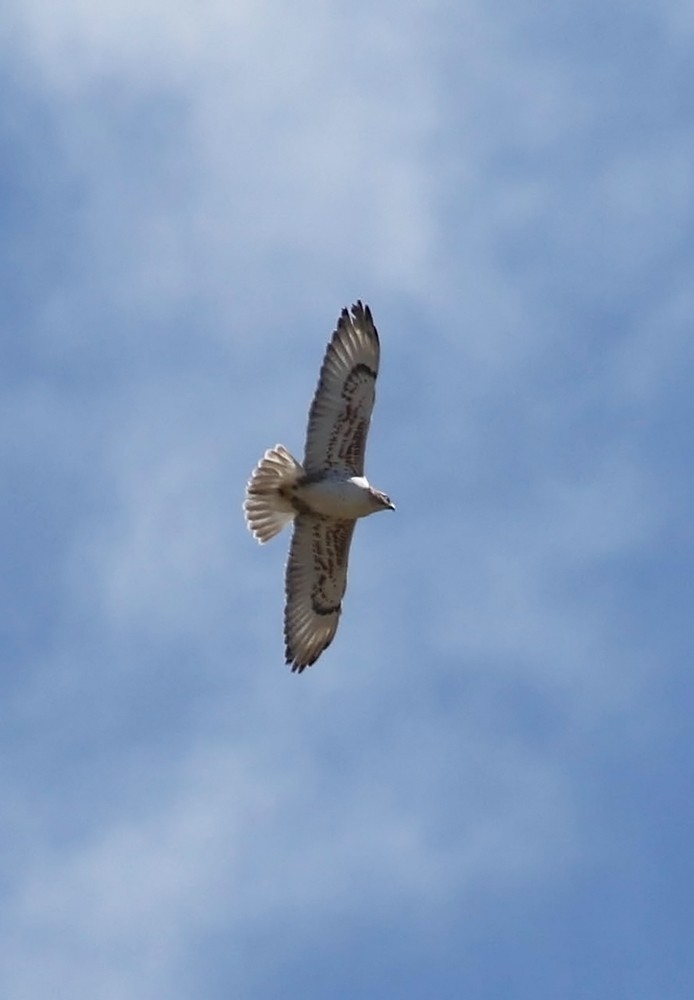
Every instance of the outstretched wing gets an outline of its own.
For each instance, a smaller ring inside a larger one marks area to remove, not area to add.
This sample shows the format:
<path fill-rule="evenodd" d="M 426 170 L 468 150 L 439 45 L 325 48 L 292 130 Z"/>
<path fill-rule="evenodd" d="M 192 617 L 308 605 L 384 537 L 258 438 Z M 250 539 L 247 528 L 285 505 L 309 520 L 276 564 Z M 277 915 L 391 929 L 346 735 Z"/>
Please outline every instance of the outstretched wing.
<path fill-rule="evenodd" d="M 305 449 L 304 466 L 308 474 L 323 472 L 328 469 L 336 469 L 351 475 L 363 476 L 366 439 L 375 397 L 375 383 L 378 371 L 380 350 L 378 336 L 369 307 L 359 301 L 352 307 L 351 314 L 344 308 L 325 354 L 315 395 L 310 409 Z"/>
<path fill-rule="evenodd" d="M 292 671 L 301 671 L 315 662 L 334 637 L 339 623 L 342 599 L 345 592 L 349 551 L 355 521 L 330 519 L 303 513 L 296 519 L 286 571 L 286 600 L 284 624 L 286 662 L 292 666 Z"/>

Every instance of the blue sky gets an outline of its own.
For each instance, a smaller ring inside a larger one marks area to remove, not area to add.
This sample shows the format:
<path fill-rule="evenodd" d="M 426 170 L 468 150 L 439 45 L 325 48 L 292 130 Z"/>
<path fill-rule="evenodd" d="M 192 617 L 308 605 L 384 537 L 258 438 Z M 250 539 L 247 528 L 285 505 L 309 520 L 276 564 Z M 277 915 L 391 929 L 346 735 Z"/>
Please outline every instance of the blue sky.
<path fill-rule="evenodd" d="M 210 2 L 12 0 L 0 16 L 2 99 L 0 122 L 3 515 L 0 886 L 0 993 L 9 1000 L 158 1000 L 439 998 L 443 1000 L 689 1000 L 694 990 L 692 871 L 692 476 L 694 260 L 694 7 L 685 1 L 560 4 L 533 2 L 336 3 Z M 358 526 L 340 633 L 316 666 L 298 677 L 284 668 L 281 624 L 286 536 L 260 549 L 246 531 L 240 509 L 246 479 L 263 450 L 280 440 L 299 454 L 322 353 L 341 308 L 359 297 L 371 304 L 382 339 L 382 368 L 366 471 L 399 509 Z"/>

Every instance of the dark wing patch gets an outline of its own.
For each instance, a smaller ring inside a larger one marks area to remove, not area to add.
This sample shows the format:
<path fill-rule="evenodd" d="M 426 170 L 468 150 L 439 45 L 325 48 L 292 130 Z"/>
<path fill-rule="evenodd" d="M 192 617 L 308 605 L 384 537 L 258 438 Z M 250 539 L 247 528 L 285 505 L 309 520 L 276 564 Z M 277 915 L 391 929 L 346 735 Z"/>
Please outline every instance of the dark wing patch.
<path fill-rule="evenodd" d="M 338 627 L 342 601 L 346 587 L 349 552 L 355 522 L 351 520 L 335 520 L 302 513 L 296 520 L 290 550 L 286 573 L 286 600 L 284 624 L 286 662 L 297 672 L 313 664 L 332 641 Z"/>
<path fill-rule="evenodd" d="M 375 398 L 375 384 L 378 372 L 380 349 L 378 336 L 369 307 L 357 302 L 350 312 L 343 310 L 325 354 L 315 395 L 310 409 L 305 449 L 304 466 L 308 474 L 334 469 L 353 475 L 363 475 L 366 441 Z"/>

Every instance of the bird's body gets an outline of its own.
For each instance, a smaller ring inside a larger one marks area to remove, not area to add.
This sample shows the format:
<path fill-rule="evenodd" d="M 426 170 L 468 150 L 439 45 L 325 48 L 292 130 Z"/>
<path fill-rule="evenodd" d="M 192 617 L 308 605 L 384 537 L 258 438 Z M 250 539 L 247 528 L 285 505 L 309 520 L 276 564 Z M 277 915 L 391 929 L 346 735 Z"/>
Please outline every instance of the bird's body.
<path fill-rule="evenodd" d="M 365 477 L 352 476 L 346 477 L 338 473 L 326 475 L 318 480 L 307 477 L 306 481 L 298 483 L 293 493 L 298 511 L 304 507 L 314 514 L 334 518 L 357 519 L 368 515 L 382 508 L 380 501 L 374 497 L 374 493 Z"/>
<path fill-rule="evenodd" d="M 356 520 L 383 509 L 395 509 L 387 495 L 371 487 L 363 473 L 365 445 L 374 400 L 380 350 L 379 339 L 369 308 L 357 302 L 350 312 L 344 309 L 326 352 L 310 413 L 303 464 L 298 462 L 281 444 L 266 452 L 248 483 L 244 508 L 248 527 L 260 542 L 268 541 L 292 520 L 295 524 L 286 572 L 285 642 L 287 663 L 297 672 L 312 664 L 331 642 L 337 629 L 345 587 L 350 543 Z"/>

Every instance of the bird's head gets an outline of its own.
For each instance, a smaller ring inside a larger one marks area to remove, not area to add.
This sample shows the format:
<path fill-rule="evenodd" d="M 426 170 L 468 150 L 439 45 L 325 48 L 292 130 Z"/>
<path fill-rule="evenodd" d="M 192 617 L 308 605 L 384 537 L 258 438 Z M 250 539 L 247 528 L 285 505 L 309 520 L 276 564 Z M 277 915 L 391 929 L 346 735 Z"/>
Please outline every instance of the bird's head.
<path fill-rule="evenodd" d="M 383 492 L 371 487 L 370 492 L 374 502 L 375 511 L 384 509 L 395 510 L 395 506 L 392 502 L 388 495 Z"/>

